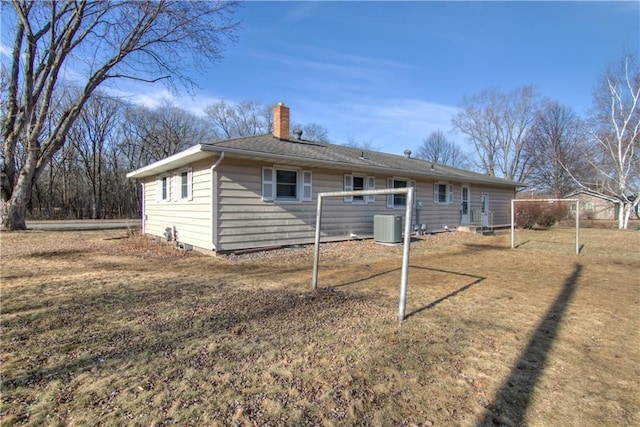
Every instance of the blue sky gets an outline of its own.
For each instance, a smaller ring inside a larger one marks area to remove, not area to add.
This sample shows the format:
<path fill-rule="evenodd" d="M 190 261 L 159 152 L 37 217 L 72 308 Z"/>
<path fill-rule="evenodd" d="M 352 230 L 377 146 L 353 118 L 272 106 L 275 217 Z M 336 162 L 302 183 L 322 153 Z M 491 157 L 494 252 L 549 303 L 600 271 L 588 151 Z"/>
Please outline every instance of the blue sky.
<path fill-rule="evenodd" d="M 238 12 L 243 23 L 238 42 L 228 47 L 224 60 L 199 79 L 203 89 L 199 96 L 225 99 L 230 101 L 253 100 L 264 103 L 283 102 L 291 108 L 292 120 L 301 123 L 314 122 L 327 127 L 331 141 L 343 143 L 349 139 L 370 143 L 383 151 L 401 154 L 406 148 L 416 150 L 427 135 L 439 128 L 464 147 L 465 137 L 451 133 L 450 121 L 462 98 L 492 87 L 508 90 L 533 83 L 543 95 L 584 113 L 590 106 L 593 87 L 606 66 L 621 59 L 626 47 L 638 53 L 640 41 L 640 2 L 246 2 Z"/>
<path fill-rule="evenodd" d="M 242 22 L 237 42 L 226 47 L 223 60 L 195 76 L 201 88 L 194 97 L 170 95 L 161 85 L 139 88 L 128 87 L 134 100 L 153 106 L 164 97 L 201 115 L 206 104 L 222 99 L 232 102 L 251 100 L 266 104 L 283 102 L 291 108 L 292 122 L 317 123 L 327 128 L 332 142 L 345 143 L 348 139 L 369 143 L 383 151 L 400 154 L 406 149 L 417 150 L 425 137 L 439 128 L 452 140 L 467 148 L 464 136 L 451 132 L 451 119 L 462 98 L 492 87 L 507 90 L 533 83 L 544 97 L 556 100 L 583 115 L 590 106 L 593 87 L 606 66 L 622 59 L 625 49 L 640 52 L 640 2 L 326 2 L 245 2 L 237 13 Z"/>

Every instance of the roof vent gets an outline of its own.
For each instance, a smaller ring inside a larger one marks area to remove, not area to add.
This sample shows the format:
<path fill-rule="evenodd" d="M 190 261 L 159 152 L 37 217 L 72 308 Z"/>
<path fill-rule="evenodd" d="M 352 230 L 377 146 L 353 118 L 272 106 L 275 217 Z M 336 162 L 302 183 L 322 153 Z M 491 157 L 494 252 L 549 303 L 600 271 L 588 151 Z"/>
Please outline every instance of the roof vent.
<path fill-rule="evenodd" d="M 405 157 L 410 158 L 411 156 L 411 152 L 412 154 L 411 150 L 407 150 L 409 149 L 405 150 L 404 149 L 404 153 Z"/>
<path fill-rule="evenodd" d="M 303 132 L 301 129 L 294 129 L 293 132 L 294 135 L 296 140 L 302 140 L 302 136 Z"/>

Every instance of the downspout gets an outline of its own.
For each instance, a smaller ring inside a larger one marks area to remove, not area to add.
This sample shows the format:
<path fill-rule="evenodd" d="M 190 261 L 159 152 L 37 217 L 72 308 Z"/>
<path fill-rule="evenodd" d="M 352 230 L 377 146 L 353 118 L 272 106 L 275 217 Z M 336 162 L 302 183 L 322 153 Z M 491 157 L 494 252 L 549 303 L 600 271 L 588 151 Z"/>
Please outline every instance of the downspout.
<path fill-rule="evenodd" d="M 218 200 L 217 195 L 218 181 L 218 177 L 216 169 L 217 167 L 225 157 L 225 152 L 221 151 L 218 159 L 214 163 L 211 168 L 211 181 L 212 185 L 211 200 L 211 210 L 212 216 L 211 233 L 211 237 L 212 249 L 217 251 L 218 231 Z"/>
<path fill-rule="evenodd" d="M 142 235 L 146 235 L 146 218 L 145 187 L 145 183 L 141 180 L 140 184 L 141 186 L 141 229 Z"/>

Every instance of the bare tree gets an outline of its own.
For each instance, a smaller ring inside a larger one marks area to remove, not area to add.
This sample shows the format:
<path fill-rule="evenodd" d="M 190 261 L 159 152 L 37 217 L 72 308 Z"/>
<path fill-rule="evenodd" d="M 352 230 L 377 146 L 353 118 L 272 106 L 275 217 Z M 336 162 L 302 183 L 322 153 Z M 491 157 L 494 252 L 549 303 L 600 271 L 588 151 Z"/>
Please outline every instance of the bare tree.
<path fill-rule="evenodd" d="M 106 154 L 110 146 L 116 144 L 117 140 L 121 138 L 121 116 L 124 106 L 119 100 L 110 97 L 96 91 L 87 102 L 81 112 L 79 117 L 70 130 L 68 137 L 72 146 L 76 149 L 82 164 L 84 175 L 88 181 L 91 206 L 91 218 L 96 219 L 103 217 L 103 201 L 106 167 L 105 168 Z"/>
<path fill-rule="evenodd" d="M 237 104 L 230 104 L 223 100 L 210 104 L 205 108 L 205 112 L 213 124 L 218 139 L 226 139 L 270 133 L 273 131 L 273 119 L 272 115 L 273 105 L 263 105 L 257 102 L 251 101 L 244 101 Z"/>
<path fill-rule="evenodd" d="M 459 146 L 447 139 L 442 131 L 438 130 L 431 133 L 423 142 L 417 150 L 416 157 L 425 160 L 458 168 L 466 168 L 470 165 L 467 155 L 463 152 Z"/>
<path fill-rule="evenodd" d="M 570 108 L 551 101 L 546 103 L 536 116 L 529 134 L 529 143 L 527 147 L 527 157 L 531 159 L 532 170 L 528 182 L 531 186 L 539 191 L 551 194 L 558 199 L 577 187 L 572 176 L 586 178 L 586 165 L 578 149 L 579 144 L 584 138 L 584 134 L 581 120 Z"/>
<path fill-rule="evenodd" d="M 523 86 L 506 93 L 493 89 L 486 90 L 474 96 L 466 97 L 462 100 L 460 112 L 452 120 L 453 127 L 469 137 L 476 150 L 478 162 L 476 166 L 488 174 L 518 181 L 526 181 L 531 171 L 531 159 L 527 154 L 531 152 L 525 149 L 529 141 L 527 134 L 532 124 L 538 109 L 539 96 L 533 86 Z"/>
<path fill-rule="evenodd" d="M 617 66 L 609 68 L 604 74 L 594 92 L 594 111 L 590 128 L 591 143 L 584 147 L 584 151 L 593 169 L 600 178 L 603 193 L 616 196 L 620 200 L 622 207 L 619 212 L 618 223 L 619 228 L 627 228 L 629 218 L 640 202 L 640 144 L 640 68 L 635 57 L 628 53 Z"/>
<path fill-rule="evenodd" d="M 346 143 L 340 144 L 342 145 L 354 148 L 373 151 L 378 151 L 379 147 L 374 144 L 371 140 L 366 140 L 360 141 L 356 140 L 353 136 L 348 136 Z"/>
<path fill-rule="evenodd" d="M 157 161 L 177 153 L 197 143 L 207 142 L 215 138 L 215 133 L 206 119 L 198 117 L 188 111 L 169 102 L 164 103 L 153 109 L 142 106 L 130 107 L 126 114 L 128 142 L 137 145 L 141 162 L 146 163 Z"/>
<path fill-rule="evenodd" d="M 329 143 L 328 132 L 327 128 L 323 126 L 316 123 L 310 123 L 303 125 L 304 124 L 295 123 L 290 129 L 297 129 L 302 130 L 302 138 L 305 140 L 323 143 Z"/>
<path fill-rule="evenodd" d="M 6 7 L 15 22 L 13 49 L 6 100 L 6 112 L 2 124 L 3 148 L 1 194 L 1 225 L 3 229 L 25 229 L 26 208 L 31 196 L 33 182 L 44 170 L 53 157 L 65 144 L 67 135 L 91 94 L 103 83 L 117 79 L 130 79 L 148 82 L 163 80 L 172 85 L 182 83 L 187 87 L 193 83 L 187 73 L 209 61 L 219 60 L 225 41 L 233 38 L 238 23 L 232 19 L 237 3 L 222 1 L 129 1 L 71 0 L 56 2 L 34 2 L 30 0 L 13 0 L 10 7 Z M 82 86 L 76 98 L 58 116 L 50 130 L 44 128 L 51 114 L 53 94 L 71 72 L 76 83 Z M 26 156 L 24 162 L 18 166 L 17 157 L 21 151 Z"/>

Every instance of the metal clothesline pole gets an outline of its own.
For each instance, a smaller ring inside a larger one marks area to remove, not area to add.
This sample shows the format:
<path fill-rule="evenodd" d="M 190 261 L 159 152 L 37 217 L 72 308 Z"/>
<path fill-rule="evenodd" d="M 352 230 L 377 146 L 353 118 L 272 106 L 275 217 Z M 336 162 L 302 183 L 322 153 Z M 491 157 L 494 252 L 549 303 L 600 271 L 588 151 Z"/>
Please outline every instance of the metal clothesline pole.
<path fill-rule="evenodd" d="M 318 286 L 318 277 L 321 227 L 322 205 L 323 199 L 327 197 L 361 196 L 372 195 L 386 195 L 403 194 L 407 195 L 406 202 L 405 217 L 404 244 L 400 290 L 400 296 L 398 318 L 400 322 L 404 321 L 406 308 L 406 299 L 408 284 L 408 277 L 410 253 L 411 234 L 411 230 L 413 207 L 415 188 L 411 187 L 404 188 L 373 190 L 349 191 L 329 192 L 319 193 L 318 195 L 314 249 L 314 261 L 313 268 L 312 289 L 316 290 Z"/>

